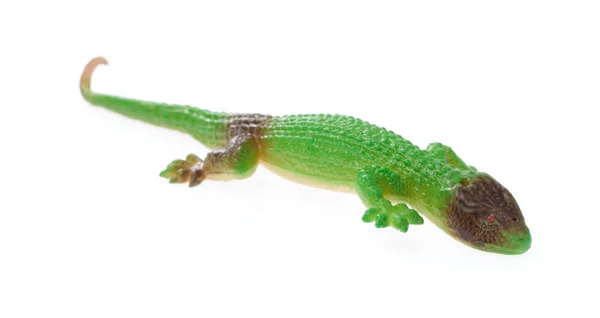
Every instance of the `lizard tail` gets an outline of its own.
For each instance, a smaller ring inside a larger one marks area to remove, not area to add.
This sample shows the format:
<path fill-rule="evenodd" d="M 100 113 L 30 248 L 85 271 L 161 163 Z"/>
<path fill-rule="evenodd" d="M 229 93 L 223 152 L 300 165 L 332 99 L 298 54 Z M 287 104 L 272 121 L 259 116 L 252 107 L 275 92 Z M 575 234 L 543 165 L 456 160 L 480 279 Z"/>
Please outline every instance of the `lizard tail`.
<path fill-rule="evenodd" d="M 190 134 L 204 144 L 212 148 L 219 147 L 227 143 L 227 126 L 230 115 L 223 113 L 213 112 L 185 105 L 172 105 L 132 99 L 109 95 L 95 93 L 91 89 L 91 77 L 97 66 L 102 64 L 107 65 L 107 61 L 102 57 L 96 57 L 89 62 L 82 73 L 80 81 L 80 88 L 83 98 L 93 105 L 99 106 L 121 114 L 131 118 L 143 121 L 151 124 L 185 132 Z"/>
<path fill-rule="evenodd" d="M 91 91 L 91 77 L 94 71 L 98 65 L 109 65 L 106 59 L 102 57 L 96 57 L 89 62 L 86 66 L 81 76 L 80 83 L 80 89 L 83 96 L 87 101 L 89 95 L 93 94 Z"/>

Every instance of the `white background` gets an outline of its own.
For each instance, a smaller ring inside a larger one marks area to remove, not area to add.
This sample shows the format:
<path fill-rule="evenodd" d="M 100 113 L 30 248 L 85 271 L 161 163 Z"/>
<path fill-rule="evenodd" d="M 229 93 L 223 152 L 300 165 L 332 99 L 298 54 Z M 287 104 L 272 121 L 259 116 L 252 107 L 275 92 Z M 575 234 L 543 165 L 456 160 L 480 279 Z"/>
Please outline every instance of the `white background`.
<path fill-rule="evenodd" d="M 105 1 L 43 1 L 0 4 L 0 169 L 0 317 L 474 317 L 516 317 L 553 314 L 571 317 L 598 317 L 599 252 L 599 162 L 600 12 L 597 1 L 311 1 L 164 1 L 160 4 Z M 430 223 L 411 227 L 407 234 L 361 222 L 364 207 L 356 196 L 314 189 L 286 181 L 261 168 L 249 180 L 222 183 L 208 182 L 194 189 L 172 185 L 157 175 L 170 161 L 192 152 L 202 156 L 208 151 L 188 136 L 124 118 L 86 103 L 79 95 L 78 80 L 84 65 L 96 55 L 106 56 L 111 66 L 98 68 L 92 83 L 95 91 L 149 100 L 190 104 L 220 111 L 273 113 L 344 113 L 390 128 L 423 148 L 435 140 L 451 146 L 467 162 L 499 179 L 517 198 L 533 235 L 532 250 L 521 256 L 494 255 L 460 245 Z"/>

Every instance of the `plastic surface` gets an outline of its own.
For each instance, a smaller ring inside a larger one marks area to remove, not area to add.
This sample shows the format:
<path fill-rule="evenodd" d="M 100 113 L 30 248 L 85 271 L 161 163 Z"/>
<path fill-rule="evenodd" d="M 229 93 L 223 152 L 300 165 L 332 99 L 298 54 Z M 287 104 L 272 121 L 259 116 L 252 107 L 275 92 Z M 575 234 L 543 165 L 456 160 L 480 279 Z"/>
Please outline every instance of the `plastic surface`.
<path fill-rule="evenodd" d="M 381 228 L 391 226 L 403 232 L 407 231 L 410 225 L 422 224 L 424 216 L 454 238 L 470 246 L 481 250 L 506 254 L 520 254 L 528 250 L 531 243 L 531 236 L 518 205 L 510 192 L 489 176 L 464 163 L 450 148 L 439 143 L 432 143 L 424 151 L 393 132 L 349 116 L 337 115 L 295 115 L 279 117 L 257 114 L 227 114 L 199 109 L 192 107 L 149 102 L 93 93 L 90 88 L 90 77 L 95 66 L 107 63 L 103 58 L 96 58 L 89 63 L 81 78 L 81 90 L 83 97 L 91 103 L 146 122 L 186 132 L 210 148 L 218 148 L 208 154 L 204 160 L 193 154 L 182 160 L 174 160 L 160 175 L 175 183 L 188 183 L 193 187 L 206 180 L 232 180 L 250 177 L 259 163 L 285 178 L 311 186 L 357 193 L 367 208 L 363 215 L 363 221 L 370 222 Z"/>

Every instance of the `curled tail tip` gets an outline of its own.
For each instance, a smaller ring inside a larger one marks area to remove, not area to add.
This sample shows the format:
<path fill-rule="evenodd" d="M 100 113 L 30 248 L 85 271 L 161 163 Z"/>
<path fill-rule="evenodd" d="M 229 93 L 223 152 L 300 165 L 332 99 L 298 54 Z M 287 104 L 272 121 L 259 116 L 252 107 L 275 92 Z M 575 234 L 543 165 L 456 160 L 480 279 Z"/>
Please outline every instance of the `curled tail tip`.
<path fill-rule="evenodd" d="M 86 66 L 81 76 L 80 83 L 81 94 L 85 97 L 91 94 L 91 77 L 93 73 L 97 66 L 102 64 L 107 65 L 108 63 L 106 59 L 102 57 L 96 57 L 89 62 Z"/>

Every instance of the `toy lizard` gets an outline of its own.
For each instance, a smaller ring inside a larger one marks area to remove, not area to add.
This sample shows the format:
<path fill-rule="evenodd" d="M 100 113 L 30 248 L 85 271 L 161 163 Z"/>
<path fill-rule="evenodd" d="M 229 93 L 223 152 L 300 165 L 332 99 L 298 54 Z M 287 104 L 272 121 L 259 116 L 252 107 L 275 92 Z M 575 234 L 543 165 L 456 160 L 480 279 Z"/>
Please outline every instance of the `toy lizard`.
<path fill-rule="evenodd" d="M 91 75 L 98 64 L 108 64 L 104 58 L 98 57 L 89 62 L 82 74 L 80 85 L 82 95 L 90 103 L 145 122 L 185 132 L 213 150 L 203 159 L 191 153 L 183 160 L 173 160 L 160 175 L 174 183 L 188 183 L 191 188 L 207 180 L 236 180 L 250 177 L 260 163 L 270 170 L 288 179 L 315 187 L 357 193 L 367 209 L 361 220 L 374 223 L 377 228 L 392 227 L 406 233 L 409 225 L 423 224 L 424 220 L 417 211 L 455 239 L 476 249 L 505 254 L 522 254 L 530 248 L 531 236 L 519 207 L 510 192 L 490 176 L 464 163 L 451 148 L 440 143 L 432 143 L 424 151 L 393 132 L 349 116 L 335 115 L 305 115 L 273 116 L 258 114 L 233 114 L 214 112 L 192 107 L 149 102 L 95 93 L 90 89 Z"/>

